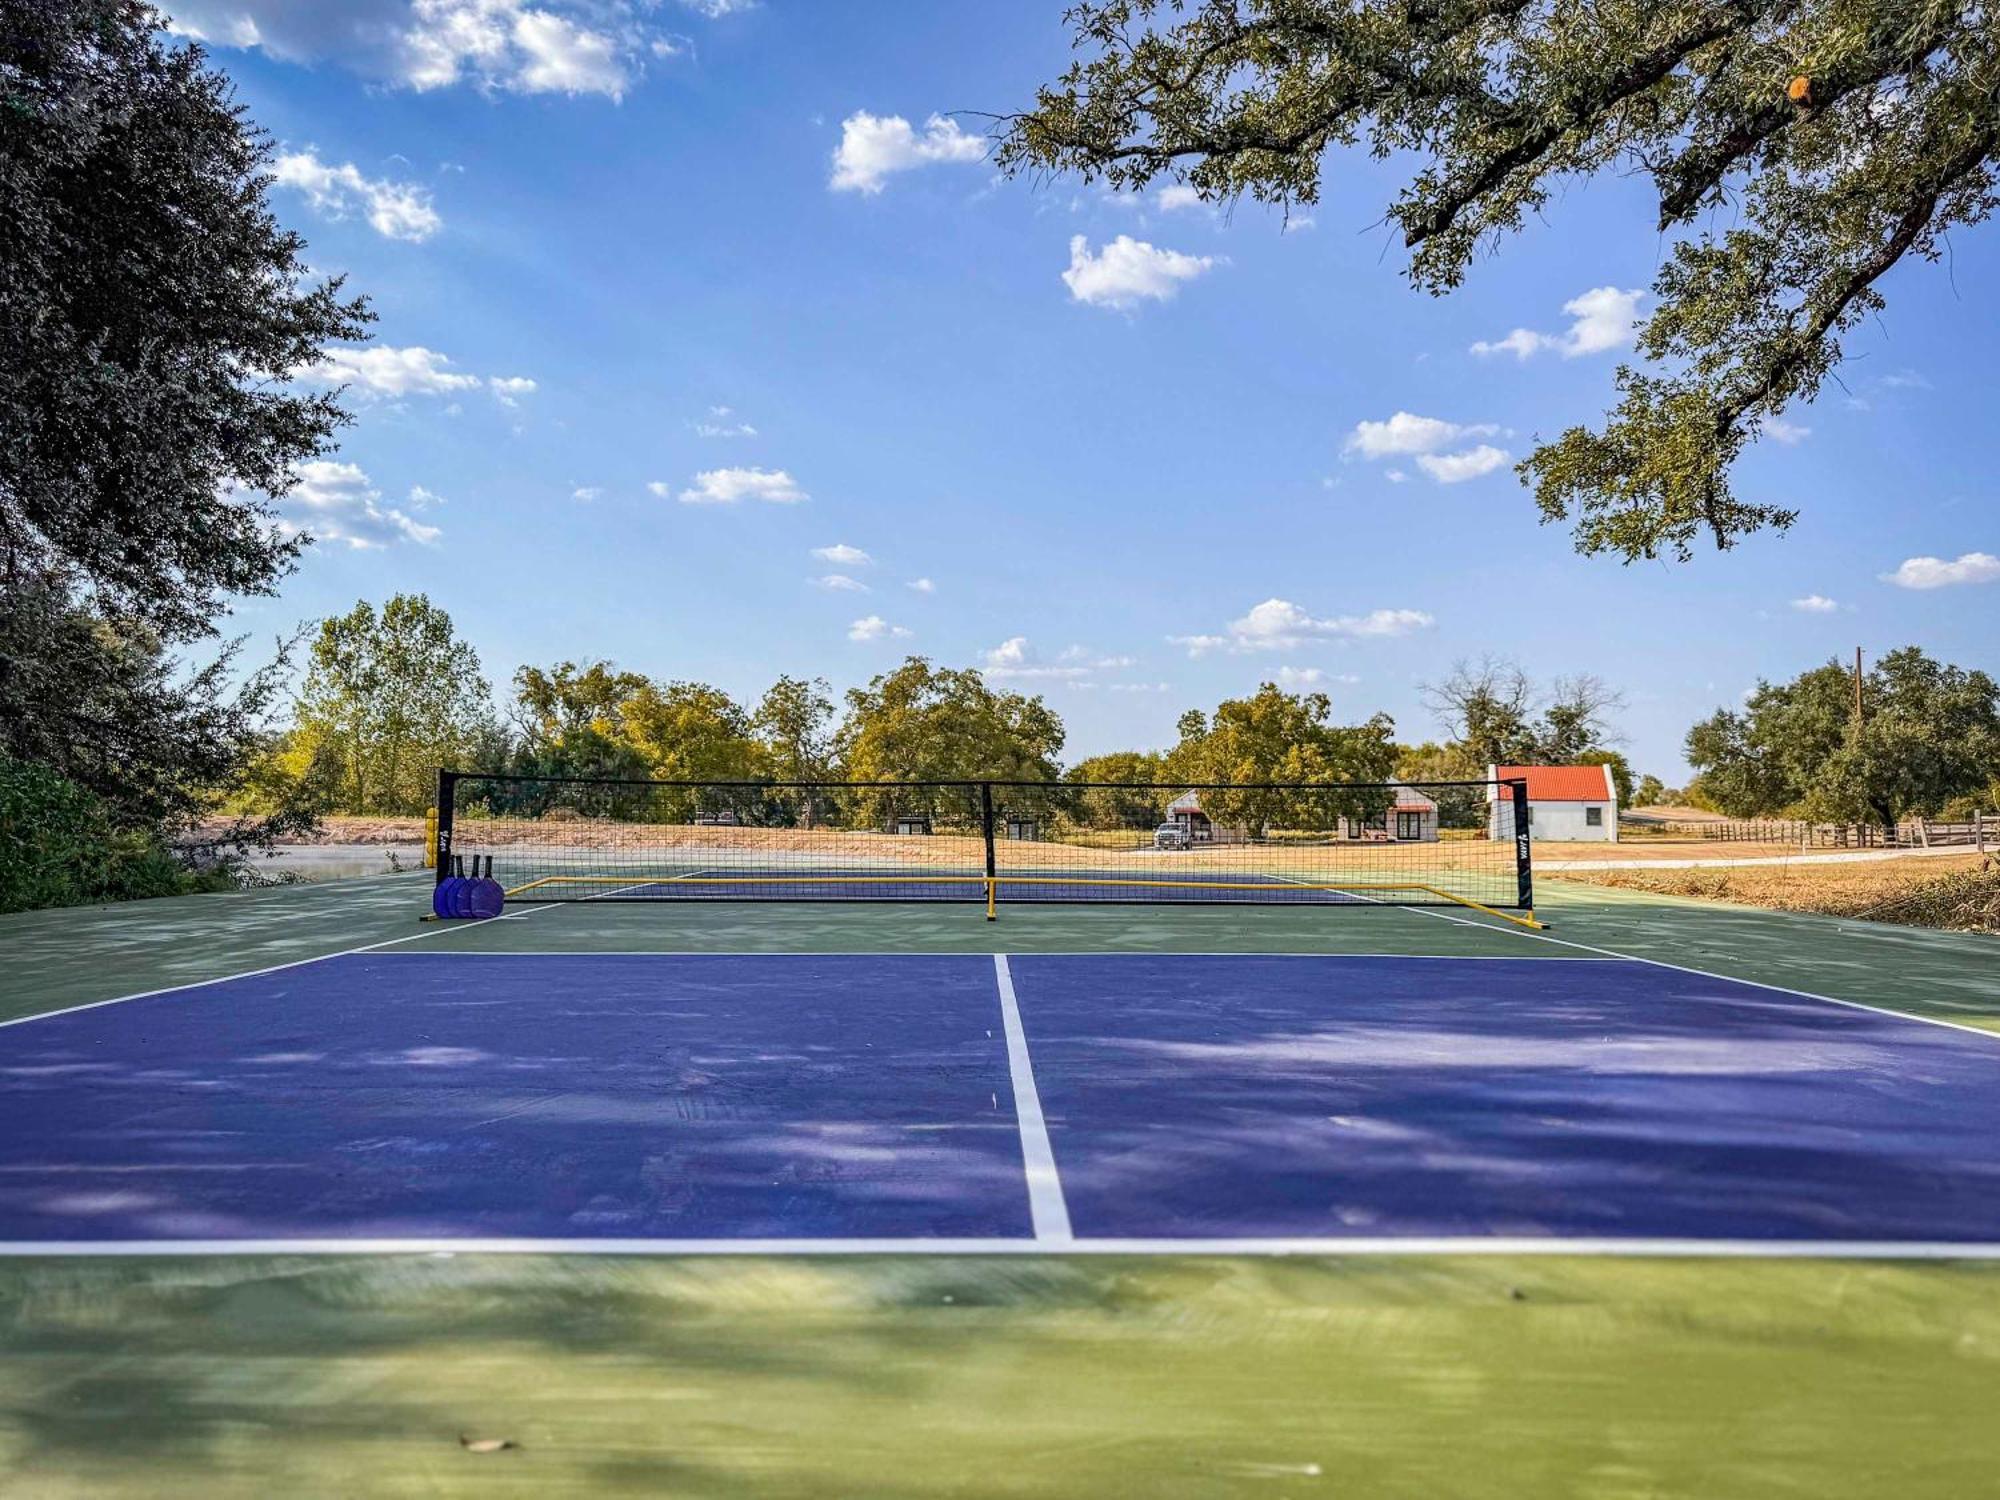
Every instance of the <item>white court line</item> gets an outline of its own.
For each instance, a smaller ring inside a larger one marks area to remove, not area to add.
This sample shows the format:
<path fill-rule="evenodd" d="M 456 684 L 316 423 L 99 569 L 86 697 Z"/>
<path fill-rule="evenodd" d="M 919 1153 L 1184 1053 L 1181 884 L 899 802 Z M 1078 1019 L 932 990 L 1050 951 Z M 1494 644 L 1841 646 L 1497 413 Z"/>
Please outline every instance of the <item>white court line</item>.
<path fill-rule="evenodd" d="M 397 946 L 454 929 L 450 924 L 440 921 L 416 933 L 251 970 L 225 974 L 1 1021 L 0 1030 L 137 1000 L 267 975 L 311 964 Z M 527 908 L 473 924 L 483 926 L 495 922 L 528 917 L 540 908 Z"/>
<path fill-rule="evenodd" d="M 1068 1245 L 1074 1238 L 1036 1085 L 1024 1030 L 1006 954 L 993 954 L 993 958 L 1030 1204 L 1031 1219 L 1036 1239 L 1045 1245 Z"/>
<path fill-rule="evenodd" d="M 1460 953 L 1425 954 L 1339 951 L 1187 950 L 1136 951 L 1128 950 L 1036 950 L 1018 955 L 1029 958 L 1114 958 L 1118 959 L 1193 958 L 1230 958 L 1415 960 L 1481 963 L 1553 963 L 1570 965 L 1638 961 L 1608 952 L 1599 957 L 1575 958 L 1536 954 L 1471 955 Z M 960 949 L 912 950 L 733 950 L 711 949 L 661 950 L 408 950 L 391 956 L 402 957 L 492 958 L 553 957 L 584 959 L 635 957 L 875 958 L 980 958 L 988 956 L 984 950 Z"/>
<path fill-rule="evenodd" d="M 2000 1033 L 1965 1023 L 1827 995 L 1706 970 L 1662 960 L 1514 928 L 1504 929 L 1439 911 L 1404 906 L 1413 913 L 1488 931 L 1509 931 L 1523 939 L 1550 943 L 1603 957 L 1652 966 L 1692 975 L 1793 996 L 1900 1020 L 1936 1026 L 1978 1036 L 1989 1042 L 2000 1042 Z"/>
<path fill-rule="evenodd" d="M 2000 1261 L 2000 1245 L 1992 1242 L 1705 1239 L 1698 1238 L 1387 1236 L 1382 1237 L 1174 1238 L 1089 1238 L 1055 1241 L 1039 1238 L 674 1239 L 670 1238 L 292 1238 L 225 1240 L 0 1241 L 0 1258 L 209 1257 L 308 1255 L 427 1255 L 490 1254 L 821 1257 L 830 1256 L 1042 1256 L 1223 1257 L 1558 1256 L 1836 1260 Z"/>

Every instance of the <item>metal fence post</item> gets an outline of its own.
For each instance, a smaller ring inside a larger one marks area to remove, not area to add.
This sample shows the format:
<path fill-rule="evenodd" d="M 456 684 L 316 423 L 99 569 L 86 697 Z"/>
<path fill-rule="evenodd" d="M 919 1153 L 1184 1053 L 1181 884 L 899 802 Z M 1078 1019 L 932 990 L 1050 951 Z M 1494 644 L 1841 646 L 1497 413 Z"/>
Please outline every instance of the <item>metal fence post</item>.
<path fill-rule="evenodd" d="M 980 787 L 988 921 L 997 919 L 997 868 L 994 807 L 991 782 L 981 782 Z"/>

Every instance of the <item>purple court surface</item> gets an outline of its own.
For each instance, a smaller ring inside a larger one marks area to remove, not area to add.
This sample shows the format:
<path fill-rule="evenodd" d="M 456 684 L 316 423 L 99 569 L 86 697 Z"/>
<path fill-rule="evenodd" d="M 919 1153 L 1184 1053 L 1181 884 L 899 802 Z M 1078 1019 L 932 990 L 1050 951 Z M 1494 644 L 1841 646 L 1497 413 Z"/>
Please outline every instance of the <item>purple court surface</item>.
<path fill-rule="evenodd" d="M 467 1247 L 1072 1250 L 1721 1246 L 1834 1253 L 1890 1245 L 1987 1254 L 2000 1244 L 2000 1039 L 1639 961 L 1239 955 L 511 955 L 411 951 L 343 956 L 0 1027 L 0 1244 L 13 1253 L 153 1249 Z"/>

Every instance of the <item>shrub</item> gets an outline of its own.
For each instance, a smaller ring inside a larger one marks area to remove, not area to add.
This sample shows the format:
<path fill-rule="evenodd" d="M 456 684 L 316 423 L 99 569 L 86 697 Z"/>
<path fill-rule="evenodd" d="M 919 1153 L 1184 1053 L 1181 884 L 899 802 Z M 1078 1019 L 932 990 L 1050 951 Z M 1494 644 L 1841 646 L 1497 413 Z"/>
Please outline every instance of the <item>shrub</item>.
<path fill-rule="evenodd" d="M 182 893 L 197 886 L 154 829 L 118 825 L 105 801 L 56 772 L 0 754 L 0 913 Z"/>

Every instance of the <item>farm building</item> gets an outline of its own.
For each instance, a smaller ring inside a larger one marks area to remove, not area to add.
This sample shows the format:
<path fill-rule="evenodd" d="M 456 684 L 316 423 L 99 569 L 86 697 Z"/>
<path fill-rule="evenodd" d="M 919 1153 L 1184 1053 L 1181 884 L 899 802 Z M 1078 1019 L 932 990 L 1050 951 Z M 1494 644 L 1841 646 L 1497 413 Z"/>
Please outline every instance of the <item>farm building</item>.
<path fill-rule="evenodd" d="M 1434 842 L 1439 838 L 1439 811 L 1437 801 L 1403 782 L 1392 782 L 1395 801 L 1384 813 L 1365 818 L 1348 817 L 1342 819 L 1335 836 L 1350 840 L 1388 840 L 1398 842 Z"/>
<path fill-rule="evenodd" d="M 1610 767 L 1598 765 L 1566 766 L 1489 766 L 1490 780 L 1526 779 L 1530 830 L 1535 838 L 1550 840 L 1616 842 L 1618 838 L 1618 801 Z M 1513 813 L 1509 789 L 1497 785 L 1490 788 L 1490 835 L 1496 839 L 1513 837 Z"/>
<path fill-rule="evenodd" d="M 1225 844 L 1247 842 L 1249 833 L 1243 828 L 1215 824 L 1202 809 L 1196 792 L 1188 790 L 1169 804 L 1166 810 L 1166 821 L 1180 826 L 1186 833 L 1190 844 Z"/>
<path fill-rule="evenodd" d="M 1381 814 L 1367 817 L 1343 817 L 1336 820 L 1333 837 L 1340 840 L 1430 842 L 1439 839 L 1439 815 L 1436 800 L 1402 783 L 1393 783 L 1395 802 Z M 1201 808 L 1197 792 L 1188 791 L 1168 805 L 1167 819 L 1186 830 L 1191 844 L 1247 842 L 1249 835 L 1245 829 L 1215 824 Z"/>

